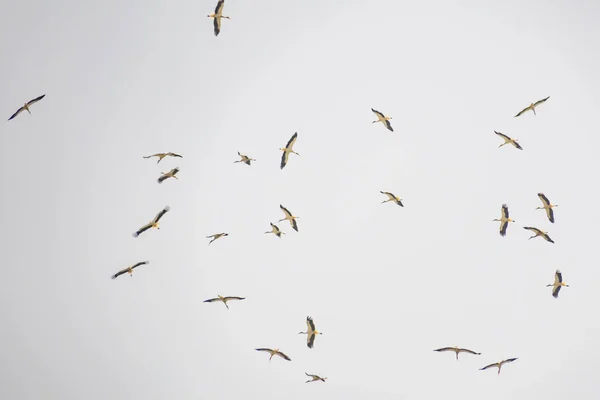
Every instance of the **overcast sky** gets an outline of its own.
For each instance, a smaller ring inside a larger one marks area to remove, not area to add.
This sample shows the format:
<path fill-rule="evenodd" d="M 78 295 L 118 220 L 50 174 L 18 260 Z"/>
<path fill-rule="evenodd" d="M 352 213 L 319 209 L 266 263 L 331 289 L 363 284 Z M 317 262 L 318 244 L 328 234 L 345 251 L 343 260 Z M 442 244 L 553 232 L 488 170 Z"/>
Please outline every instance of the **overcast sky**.
<path fill-rule="evenodd" d="M 0 19 L 1 111 L 7 120 L 23 103 L 44 93 L 47 97 L 1 127 L 2 171 L 0 317 L 0 398 L 13 400 L 248 399 L 464 399 L 597 399 L 600 347 L 597 174 L 600 169 L 598 123 L 600 5 L 594 1 L 336 1 L 226 1 L 221 33 L 215 38 L 210 18 L 217 1 L 34 1 L 5 3 Z M 298 217 L 299 233 L 282 221 L 283 239 L 263 234 L 282 217 L 280 203 Z M 131 235 L 167 205 L 171 207 L 160 225 L 135 239 Z M 286 169 L 279 169 L 280 151 L 295 131 L 299 136 Z M 557 207 L 555 225 L 548 222 L 536 193 L 544 192 Z M 304 332 L 309 314 L 323 333 L 308 350 Z M 508 204 L 513 220 L 505 238 L 498 234 L 501 204 Z M 557 268 L 569 286 L 555 300 L 548 285 Z M 479 356 L 432 352 L 434 348 L 458 345 L 483 353 Z M 372 107 L 392 117 L 393 133 L 373 121 Z M 556 244 L 529 238 L 528 224 L 549 232 Z M 218 294 L 247 297 L 228 305 L 202 302 Z M 112 273 L 144 259 L 151 263 L 111 281 Z M 497 372 L 478 368 L 509 357 L 520 358 Z M 502 144 L 494 129 L 518 139 L 523 151 Z M 513 118 L 523 107 L 549 95 L 550 99 L 535 111 Z M 258 347 L 280 348 L 292 362 L 254 351 Z M 179 166 L 179 179 L 156 183 L 160 173 Z M 172 150 L 184 158 L 142 159 L 147 155 Z M 405 208 L 386 202 L 382 190 L 402 197 Z M 252 166 L 236 163 L 238 151 L 257 159 Z M 330 379 L 305 385 L 307 372 Z M 221 231 L 231 234 L 208 245 L 207 236 Z"/>

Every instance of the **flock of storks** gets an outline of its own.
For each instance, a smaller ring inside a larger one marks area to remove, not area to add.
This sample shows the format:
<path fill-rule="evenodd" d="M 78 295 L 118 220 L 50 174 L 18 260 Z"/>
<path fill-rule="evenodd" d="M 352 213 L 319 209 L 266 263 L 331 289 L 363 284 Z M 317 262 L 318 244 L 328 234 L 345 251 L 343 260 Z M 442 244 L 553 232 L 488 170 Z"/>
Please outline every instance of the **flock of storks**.
<path fill-rule="evenodd" d="M 133 233 L 134 238 L 152 228 L 160 229 L 159 222 L 164 215 L 171 209 L 167 205 L 149 222 Z M 214 12 L 207 16 L 213 19 L 215 36 L 218 36 L 221 30 L 221 19 L 230 17 L 223 16 L 224 0 L 219 0 Z M 300 155 L 292 149 L 299 135 L 295 132 L 284 147 L 279 149 L 282 153 L 280 168 L 282 169 L 287 165 L 290 153 Z M 321 332 L 317 331 L 312 318 L 306 317 L 307 331 L 299 333 L 307 335 L 307 348 L 313 348 L 315 339 Z M 492 220 L 500 222 L 500 235 L 505 237 L 509 222 L 515 222 L 509 215 L 508 205 L 503 204 L 501 208 L 501 218 Z M 546 211 L 547 217 L 551 224 L 555 222 L 553 208 L 558 206 L 551 203 L 543 193 L 538 193 L 538 197 L 542 202 L 542 207 L 536 207 Z M 552 296 L 557 298 L 561 287 L 568 286 L 562 279 L 561 271 L 556 270 L 553 284 L 546 285 L 552 287 Z M 454 352 L 458 361 L 460 353 L 479 355 L 482 354 L 465 348 L 455 347 L 443 347 L 433 350 L 437 352 Z M 293 229 L 298 232 L 297 218 L 284 205 L 279 205 L 285 217 L 277 222 L 288 221 Z M 206 303 L 221 302 L 229 309 L 227 302 L 233 300 L 244 300 L 244 297 L 218 295 L 217 297 L 205 300 Z M 135 268 L 148 264 L 150 261 L 141 261 L 117 272 L 111 277 L 114 279 L 124 274 L 132 275 Z M 290 357 L 278 349 L 262 348 L 255 348 L 256 351 L 270 353 L 269 361 L 274 356 L 278 356 L 287 361 L 291 361 Z M 394 132 L 390 122 L 391 118 L 372 108 L 371 111 L 378 117 L 373 123 L 382 122 L 389 131 Z M 44 98 L 45 94 L 26 103 L 9 118 L 9 122 L 25 110 L 31 114 L 30 107 Z M 535 227 L 527 226 L 522 227 L 534 233 L 530 238 L 541 237 L 550 243 L 555 243 L 547 233 Z M 494 131 L 496 135 L 500 136 L 504 141 L 499 147 L 509 144 L 513 145 L 516 149 L 523 150 L 518 141 L 502 133 Z M 550 99 L 546 97 L 526 107 L 514 117 L 519 117 L 529 110 L 536 116 L 536 107 Z M 159 184 L 170 178 L 178 179 L 176 175 L 179 171 L 178 166 L 167 172 L 163 172 L 157 180 Z M 496 367 L 499 375 L 503 365 L 517 360 L 517 358 L 509 358 L 486 366 L 480 370 Z M 146 156 L 142 158 L 158 157 L 157 164 L 167 157 L 182 158 L 180 154 L 169 152 Z M 401 198 L 389 192 L 380 191 L 389 198 L 381 203 L 391 201 L 403 207 Z M 243 163 L 249 166 L 256 160 L 238 152 L 240 159 L 234 163 Z M 271 233 L 280 238 L 284 234 L 276 224 L 270 222 L 271 230 L 264 233 Z M 219 238 L 229 236 L 223 232 L 207 236 L 210 240 L 209 245 Z M 328 379 L 317 375 L 305 373 L 310 378 L 307 382 L 324 381 Z"/>

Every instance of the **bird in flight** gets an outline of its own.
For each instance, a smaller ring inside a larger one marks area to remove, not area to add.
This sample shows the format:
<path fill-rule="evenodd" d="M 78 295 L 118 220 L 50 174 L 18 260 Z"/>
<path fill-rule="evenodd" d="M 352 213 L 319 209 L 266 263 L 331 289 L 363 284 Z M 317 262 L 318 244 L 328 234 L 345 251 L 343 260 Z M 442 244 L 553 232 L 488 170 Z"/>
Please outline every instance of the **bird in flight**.
<path fill-rule="evenodd" d="M 206 237 L 208 238 L 212 238 L 212 239 L 209 243 L 209 245 L 216 240 L 222 237 L 228 236 L 230 234 L 226 233 L 217 233 Z"/>
<path fill-rule="evenodd" d="M 282 169 L 287 165 L 290 152 L 291 153 L 293 153 L 299 156 L 299 154 L 293 150 L 293 148 L 298 136 L 296 131 L 289 140 L 284 148 L 279 148 L 280 151 L 283 151 L 280 167 Z"/>
<path fill-rule="evenodd" d="M 292 226 L 293 229 L 298 232 L 298 228 L 296 220 L 300 217 L 293 216 L 291 212 L 280 204 L 280 209 L 284 212 L 285 216 L 285 218 L 279 220 L 278 222 L 285 221 L 285 220 L 289 221 Z"/>
<path fill-rule="evenodd" d="M 543 204 L 543 207 L 537 207 L 536 210 L 539 209 L 545 209 L 548 218 L 551 223 L 555 223 L 554 214 L 552 208 L 559 206 L 557 205 L 551 204 L 547 197 L 542 193 L 538 193 L 538 197 L 539 197 Z"/>
<path fill-rule="evenodd" d="M 254 350 L 261 351 L 270 353 L 270 356 L 269 361 L 271 361 L 272 357 L 275 355 L 277 355 L 284 359 L 288 361 L 292 361 L 291 360 L 288 356 L 283 353 L 279 351 L 279 349 L 259 348 L 258 348 Z"/>
<path fill-rule="evenodd" d="M 555 242 L 549 237 L 548 233 L 534 227 L 524 227 L 524 229 L 529 230 L 535 233 L 535 235 L 530 237 L 529 239 L 531 239 L 539 236 L 543 237 L 546 241 L 553 243 Z"/>
<path fill-rule="evenodd" d="M 321 378 L 321 377 L 317 375 L 309 374 L 305 372 L 306 376 L 313 378 L 311 380 L 307 380 L 306 383 L 314 382 L 316 381 L 320 381 L 325 382 L 326 379 L 329 379 L 327 378 Z"/>
<path fill-rule="evenodd" d="M 24 110 L 31 114 L 29 107 L 35 103 L 39 101 L 45 97 L 45 94 L 42 95 L 34 99 L 27 102 L 14 113 L 8 120 L 9 121 L 16 117 L 18 115 Z"/>
<path fill-rule="evenodd" d="M 182 158 L 182 156 L 178 154 L 170 152 L 166 152 L 168 153 L 157 153 L 152 155 L 146 156 L 144 156 L 142 157 L 147 159 L 153 157 L 158 157 L 157 164 L 164 158 L 168 156 Z"/>
<path fill-rule="evenodd" d="M 273 233 L 274 234 L 278 237 L 281 238 L 281 235 L 285 234 L 285 232 L 282 232 L 278 227 L 278 226 L 272 223 L 270 223 L 272 230 L 270 231 L 265 232 L 265 234 Z"/>
<path fill-rule="evenodd" d="M 246 298 L 242 297 L 230 296 L 224 297 L 220 295 L 218 295 L 218 297 L 205 300 L 204 302 L 206 303 L 210 303 L 220 301 L 225 305 L 228 310 L 229 308 L 227 302 L 231 300 L 243 300 Z"/>
<path fill-rule="evenodd" d="M 221 26 L 221 20 L 222 18 L 231 19 L 229 18 L 231 17 L 222 15 L 223 10 L 224 6 L 224 0 L 219 0 L 215 9 L 214 13 L 207 15 L 207 17 L 212 18 L 213 18 L 214 28 L 214 32 L 215 36 L 218 36 L 220 32 Z"/>
<path fill-rule="evenodd" d="M 387 129 L 393 132 L 394 131 L 391 125 L 390 121 L 393 117 L 387 117 L 382 113 L 372 108 L 371 107 L 372 112 L 379 118 L 371 123 L 383 122 Z"/>
<path fill-rule="evenodd" d="M 555 275 L 555 279 L 553 284 L 548 284 L 547 287 L 553 286 L 552 293 L 553 298 L 557 298 L 560 290 L 562 286 L 569 287 L 569 285 L 564 282 L 563 283 L 562 274 L 560 270 L 556 270 Z"/>
<path fill-rule="evenodd" d="M 498 369 L 498 375 L 500 374 L 502 365 L 513 362 L 514 361 L 518 359 L 516 358 L 510 358 L 499 362 L 490 364 L 482 368 L 479 369 L 481 370 L 485 370 L 492 367 L 497 367 Z"/>
<path fill-rule="evenodd" d="M 382 201 L 382 204 L 387 202 L 392 201 L 398 205 L 402 207 L 403 207 L 403 205 L 401 199 L 393 194 L 389 192 L 380 191 L 380 193 L 384 194 L 388 196 L 388 200 L 386 200 Z"/>
<path fill-rule="evenodd" d="M 501 219 L 495 219 L 492 221 L 499 221 L 501 222 L 500 227 L 500 235 L 505 237 L 509 221 L 510 222 L 516 222 L 510 218 L 509 217 L 509 212 L 508 208 L 506 204 L 503 204 L 501 210 L 502 214 Z"/>
<path fill-rule="evenodd" d="M 150 264 L 149 263 L 149 261 L 142 261 L 124 269 L 123 269 L 111 276 L 112 279 L 116 279 L 117 277 L 126 273 L 128 273 L 132 278 L 133 269 L 134 269 L 142 265 Z"/>
<path fill-rule="evenodd" d="M 179 178 L 175 175 L 179 172 L 179 168 L 177 166 L 175 169 L 174 167 L 171 171 L 164 173 L 166 172 L 161 172 L 162 175 L 157 180 L 160 185 L 165 179 L 172 178 L 178 179 Z"/>
<path fill-rule="evenodd" d="M 526 112 L 530 110 L 532 111 L 534 115 L 536 115 L 535 108 L 539 105 L 545 102 L 549 99 L 550 96 L 549 96 L 545 98 L 537 101 L 537 102 L 531 104 L 522 110 L 517 114 L 516 113 L 515 117 L 518 117 Z"/>
<path fill-rule="evenodd" d="M 515 147 L 520 150 L 524 150 L 523 149 L 520 145 L 519 146 L 518 139 L 513 139 L 506 135 L 496 131 L 494 131 L 495 133 L 496 134 L 504 139 L 504 143 L 500 145 L 499 144 L 499 148 L 505 145 L 510 143 L 511 144 Z"/>
<path fill-rule="evenodd" d="M 313 320 L 311 317 L 307 317 L 306 320 L 307 328 L 308 328 L 306 332 L 299 332 L 299 334 L 306 334 L 307 336 L 307 347 L 312 349 L 314 345 L 314 341 L 317 334 L 322 334 L 322 333 L 316 330 L 315 327 Z"/>
<path fill-rule="evenodd" d="M 256 160 L 245 155 L 240 154 L 239 150 L 238 153 L 238 155 L 242 158 L 239 160 L 233 162 L 236 163 L 242 162 L 250 166 L 252 161 L 256 161 Z"/>
<path fill-rule="evenodd" d="M 157 214 L 154 219 L 147 224 L 142 227 L 137 231 L 133 233 L 133 236 L 137 238 L 140 234 L 149 229 L 152 228 L 160 229 L 158 222 L 162 217 L 165 214 L 170 210 L 170 206 L 167 206 Z"/>
<path fill-rule="evenodd" d="M 456 358 L 457 362 L 459 358 L 459 353 L 463 352 L 475 355 L 479 355 L 482 353 L 478 353 L 468 349 L 456 347 L 442 347 L 444 348 L 439 348 L 434 350 L 434 351 L 439 352 L 450 351 L 455 352 Z"/>

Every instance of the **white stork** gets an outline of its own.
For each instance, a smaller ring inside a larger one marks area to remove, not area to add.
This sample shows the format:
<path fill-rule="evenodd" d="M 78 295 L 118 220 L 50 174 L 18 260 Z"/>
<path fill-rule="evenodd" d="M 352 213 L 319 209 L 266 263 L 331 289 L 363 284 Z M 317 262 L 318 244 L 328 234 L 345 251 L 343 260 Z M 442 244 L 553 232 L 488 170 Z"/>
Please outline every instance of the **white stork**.
<path fill-rule="evenodd" d="M 394 131 L 391 125 L 390 121 L 393 117 L 388 117 L 386 116 L 382 113 L 372 108 L 371 107 L 372 112 L 376 115 L 378 119 L 372 122 L 373 123 L 381 122 L 384 123 L 387 129 L 393 132 Z"/>
<path fill-rule="evenodd" d="M 518 359 L 519 358 L 508 358 L 510 359 L 506 359 L 499 362 L 490 364 L 482 368 L 479 369 L 481 370 L 485 370 L 492 367 L 497 367 L 498 369 L 498 375 L 500 374 L 502 365 L 507 364 L 505 363 L 510 363 Z"/>
<path fill-rule="evenodd" d="M 242 158 L 239 160 L 233 162 L 236 163 L 242 162 L 250 166 L 252 161 L 256 161 L 256 160 L 245 155 L 242 155 L 238 150 L 238 155 Z"/>
<path fill-rule="evenodd" d="M 555 279 L 553 284 L 548 284 L 547 287 L 553 286 L 552 293 L 553 298 L 557 298 L 560 290 L 562 286 L 569 287 L 569 285 L 564 282 L 563 283 L 562 274 L 560 270 L 556 270 L 555 275 Z"/>
<path fill-rule="evenodd" d="M 552 208 L 559 206 L 557 205 L 551 204 L 547 197 L 542 193 L 538 193 L 538 197 L 539 197 L 543 204 L 543 207 L 537 207 L 536 210 L 539 209 L 545 209 L 548 218 L 551 223 L 555 223 L 554 214 Z"/>
<path fill-rule="evenodd" d="M 509 212 L 508 208 L 506 204 L 502 204 L 502 211 L 501 209 L 502 214 L 501 219 L 495 219 L 492 221 L 499 221 L 501 222 L 499 231 L 501 236 L 505 236 L 509 222 L 515 222 L 513 219 L 509 218 Z"/>
<path fill-rule="evenodd" d="M 229 296 L 223 297 L 225 296 L 218 295 L 218 297 L 205 300 L 204 302 L 206 303 L 210 303 L 220 301 L 225 305 L 228 310 L 229 310 L 229 308 L 227 304 L 228 301 L 233 300 L 243 300 L 246 298 L 242 297 L 233 296 Z"/>
<path fill-rule="evenodd" d="M 279 220 L 278 222 L 285 221 L 285 220 L 289 221 L 292 226 L 294 230 L 298 232 L 298 228 L 296 220 L 300 217 L 293 216 L 291 212 L 280 204 L 280 205 L 281 210 L 285 213 L 285 218 Z"/>
<path fill-rule="evenodd" d="M 35 103 L 39 101 L 45 97 L 45 94 L 44 94 L 40 96 L 27 102 L 14 113 L 8 120 L 9 121 L 11 120 L 21 113 L 23 111 L 27 111 L 30 115 L 31 113 L 29 107 Z"/>
<path fill-rule="evenodd" d="M 284 148 L 279 148 L 280 151 L 284 151 L 283 152 L 281 160 L 280 167 L 282 170 L 287 164 L 289 156 L 289 153 L 293 153 L 299 156 L 299 154 L 293 150 L 293 147 L 296 141 L 298 136 L 297 132 L 295 132 L 289 140 Z"/>
<path fill-rule="evenodd" d="M 160 184 L 165 180 L 169 178 L 173 178 L 177 179 L 179 178 L 175 175 L 181 170 L 177 167 L 175 168 L 174 168 L 168 172 L 161 172 L 162 175 L 157 179 L 158 183 Z"/>
<path fill-rule="evenodd" d="M 270 353 L 270 356 L 269 361 L 271 361 L 272 357 L 275 355 L 277 355 L 284 359 L 288 361 L 292 361 L 291 360 L 288 356 L 283 353 L 279 351 L 279 349 L 259 348 L 258 348 L 254 350 L 261 351 Z"/>
<path fill-rule="evenodd" d="M 152 228 L 160 229 L 158 222 L 162 217 L 165 214 L 170 210 L 170 206 L 167 206 L 157 214 L 154 219 L 147 224 L 142 227 L 137 231 L 133 233 L 133 236 L 137 238 L 140 234 L 149 229 Z"/>
<path fill-rule="evenodd" d="M 270 223 L 272 230 L 270 231 L 265 232 L 265 234 L 269 234 L 272 233 L 276 235 L 277 237 L 281 238 L 281 235 L 285 234 L 285 232 L 282 232 L 278 227 L 278 226 L 272 223 Z"/>
<path fill-rule="evenodd" d="M 500 145 L 499 144 L 499 148 L 505 145 L 510 143 L 511 144 L 516 148 L 520 150 L 524 150 L 523 149 L 520 145 L 519 146 L 518 139 L 513 139 L 506 135 L 496 131 L 494 131 L 496 135 L 497 135 L 503 138 L 504 139 L 504 143 Z"/>
<path fill-rule="evenodd" d="M 314 382 L 316 381 L 320 381 L 325 382 L 326 379 L 329 379 L 325 377 L 323 378 L 317 375 L 309 374 L 305 372 L 306 376 L 310 377 L 311 379 L 312 380 L 307 380 L 306 383 Z"/>
<path fill-rule="evenodd" d="M 403 205 L 401 200 L 402 199 L 389 192 L 381 191 L 379 192 L 388 196 L 388 200 L 386 200 L 382 201 L 382 204 L 387 202 L 391 201 L 402 207 L 403 207 Z"/>
<path fill-rule="evenodd" d="M 535 235 L 530 237 L 529 239 L 531 239 L 540 236 L 544 238 L 547 241 L 551 243 L 555 243 L 554 242 L 549 236 L 547 233 L 537 228 L 533 227 L 524 227 L 524 229 L 529 230 L 535 233 Z"/>
<path fill-rule="evenodd" d="M 208 238 L 212 238 L 212 239 L 209 243 L 209 245 L 216 240 L 222 237 L 228 236 L 230 234 L 226 233 L 217 233 L 206 237 Z"/>
<path fill-rule="evenodd" d="M 519 112 L 515 117 L 518 117 L 527 111 L 531 110 L 534 114 L 535 115 L 536 115 L 535 108 L 539 105 L 545 102 L 549 99 L 550 96 L 547 97 L 536 102 L 531 104 Z"/>
<path fill-rule="evenodd" d="M 458 361 L 459 357 L 459 353 L 463 352 L 475 355 L 479 355 L 482 353 L 478 353 L 468 349 L 456 347 L 442 347 L 444 348 L 439 348 L 434 350 L 434 351 L 439 352 L 450 351 L 454 352 L 456 356 L 456 360 Z"/>
<path fill-rule="evenodd" d="M 322 333 L 316 330 L 313 320 L 310 316 L 306 318 L 307 329 L 308 328 L 306 332 L 299 332 L 299 334 L 306 334 L 307 336 L 307 347 L 312 349 L 314 345 L 314 341 L 317 334 L 322 334 Z"/>
<path fill-rule="evenodd" d="M 142 265 L 150 264 L 149 263 L 149 261 L 142 261 L 124 269 L 123 269 L 111 276 L 112 279 L 116 279 L 117 277 L 126 273 L 128 273 L 132 278 L 133 269 L 134 269 Z"/>
<path fill-rule="evenodd" d="M 158 153 L 151 155 L 147 156 L 143 156 L 143 158 L 147 159 L 153 157 L 158 157 L 157 164 L 164 158 L 168 156 L 182 158 L 182 156 L 178 154 L 170 152 L 166 152 L 168 153 Z"/>
<path fill-rule="evenodd" d="M 207 15 L 207 17 L 212 18 L 213 18 L 214 28 L 214 32 L 215 36 L 218 36 L 220 32 L 221 26 L 221 20 L 222 18 L 231 19 L 229 18 L 231 17 L 222 15 L 223 10 L 224 6 L 224 0 L 219 0 L 215 9 L 214 13 Z"/>

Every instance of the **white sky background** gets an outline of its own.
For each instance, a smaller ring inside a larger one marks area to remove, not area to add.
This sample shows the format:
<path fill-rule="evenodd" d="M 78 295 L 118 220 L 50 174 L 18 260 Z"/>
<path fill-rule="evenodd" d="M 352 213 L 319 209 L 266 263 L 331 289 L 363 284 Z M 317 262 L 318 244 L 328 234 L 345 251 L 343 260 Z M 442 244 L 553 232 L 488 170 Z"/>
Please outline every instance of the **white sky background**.
<path fill-rule="evenodd" d="M 0 283 L 0 399 L 300 399 L 310 395 L 314 399 L 532 399 L 598 399 L 597 359 L 599 355 L 597 236 L 598 108 L 598 56 L 600 4 L 593 1 L 416 2 L 307 0 L 300 2 L 226 0 L 221 35 L 214 37 L 210 18 L 217 1 L 101 1 L 8 2 L 0 16 L 1 89 L 0 110 L 7 118 L 26 101 L 45 93 L 46 98 L 1 128 L 3 278 Z M 300 217 L 298 234 L 282 221 L 283 239 L 262 233 L 283 216 L 279 203 Z M 168 204 L 172 207 L 160 226 L 135 239 L 130 235 Z M 302 334 L 309 314 L 323 334 L 309 350 Z M 279 170 L 280 151 L 295 130 L 299 136 L 287 167 Z M 503 239 L 498 232 L 501 203 L 508 203 L 514 222 Z M 536 193 L 542 191 L 557 205 L 555 225 L 548 222 Z M 432 349 L 456 345 L 482 352 L 482 356 L 438 354 Z M 552 299 L 550 287 L 557 267 L 571 286 Z M 201 302 L 218 294 L 244 296 L 246 300 L 225 306 Z M 528 239 L 527 224 L 547 230 L 556 243 Z M 393 133 L 373 121 L 372 107 L 392 116 Z M 508 357 L 520 357 L 500 373 L 477 369 Z M 519 139 L 525 151 L 503 146 L 494 129 Z M 127 276 L 109 279 L 117 271 L 143 259 L 151 262 Z M 179 152 L 184 159 L 146 160 L 141 156 L 166 151 Z M 551 95 L 536 112 L 513 118 L 525 105 Z M 258 347 L 279 347 L 293 362 L 254 351 Z M 180 166 L 179 180 L 155 183 L 161 172 Z M 405 208 L 386 203 L 380 189 L 402 196 Z M 258 159 L 251 167 L 235 163 L 238 151 Z M 328 377 L 327 383 L 305 383 L 304 371 Z M 220 232 L 231 233 L 208 246 L 205 236 Z"/>

